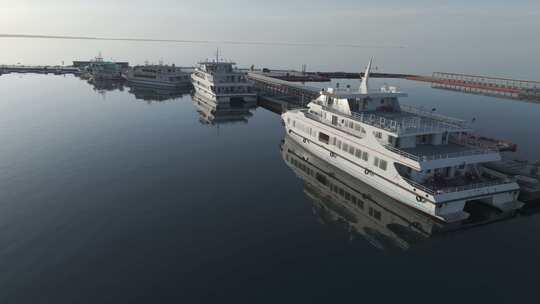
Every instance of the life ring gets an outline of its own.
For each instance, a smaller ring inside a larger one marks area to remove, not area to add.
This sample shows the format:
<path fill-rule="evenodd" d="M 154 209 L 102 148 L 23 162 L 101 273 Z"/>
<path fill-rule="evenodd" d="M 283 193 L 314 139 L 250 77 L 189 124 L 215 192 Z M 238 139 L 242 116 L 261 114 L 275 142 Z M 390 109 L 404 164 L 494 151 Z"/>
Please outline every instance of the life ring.
<path fill-rule="evenodd" d="M 367 176 L 370 172 L 370 170 L 366 168 L 364 172 Z"/>
<path fill-rule="evenodd" d="M 423 202 L 424 200 L 421 196 L 417 195 L 416 197 L 416 201 L 419 202 Z"/>
<path fill-rule="evenodd" d="M 331 151 L 330 153 L 330 157 L 334 157 L 335 159 L 336 155 L 335 153 Z"/>
<path fill-rule="evenodd" d="M 307 141 L 307 139 L 305 138 L 303 138 L 303 142 L 306 143 Z"/>

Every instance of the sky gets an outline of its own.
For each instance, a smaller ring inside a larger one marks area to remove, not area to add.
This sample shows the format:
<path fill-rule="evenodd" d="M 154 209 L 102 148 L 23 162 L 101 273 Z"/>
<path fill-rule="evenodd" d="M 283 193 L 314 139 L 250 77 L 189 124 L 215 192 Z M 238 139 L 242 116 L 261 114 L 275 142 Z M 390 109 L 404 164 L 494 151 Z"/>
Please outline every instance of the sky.
<path fill-rule="evenodd" d="M 393 48 L 403 48 L 403 55 L 416 57 L 410 61 L 420 68 L 436 70 L 436 62 L 444 63 L 440 68 L 449 68 L 451 62 L 459 64 L 459 60 L 469 60 L 473 67 L 488 70 L 490 64 L 497 69 L 508 68 L 511 62 L 520 66 L 521 73 L 530 74 L 539 67 L 525 68 L 529 60 L 538 61 L 536 57 L 540 50 L 540 1 L 518 0 L 513 1 L 491 0 L 466 1 L 462 0 L 411 0 L 407 1 L 387 0 L 338 0 L 332 1 L 310 0 L 276 0 L 272 1 L 254 0 L 205 1 L 139 0 L 97 0 L 91 1 L 69 0 L 0 0 L 0 34 L 66 35 L 77 36 L 227 41 L 252 41 L 276 43 L 319 43 L 335 46 L 346 44 L 368 47 Z"/>

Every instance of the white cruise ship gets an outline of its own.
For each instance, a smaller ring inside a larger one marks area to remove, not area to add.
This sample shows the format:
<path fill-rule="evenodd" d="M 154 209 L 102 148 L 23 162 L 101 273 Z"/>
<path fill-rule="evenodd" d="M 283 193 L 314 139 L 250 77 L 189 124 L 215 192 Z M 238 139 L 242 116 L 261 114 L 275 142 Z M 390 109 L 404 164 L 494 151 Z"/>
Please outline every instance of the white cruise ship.
<path fill-rule="evenodd" d="M 197 93 L 206 98 L 215 101 L 220 108 L 240 104 L 256 104 L 257 96 L 254 90 L 252 82 L 248 80 L 247 73 L 239 70 L 234 67 L 235 63 L 231 62 L 227 62 L 219 60 L 219 54 L 214 61 L 208 60 L 200 63 L 192 75 L 192 83 Z"/>
<path fill-rule="evenodd" d="M 358 91 L 329 89 L 323 90 L 318 98 L 309 103 L 307 109 L 298 109 L 285 112 L 282 116 L 288 134 L 312 153 L 375 188 L 403 203 L 444 221 L 451 222 L 466 219 L 469 215 L 464 209 L 466 204 L 485 203 L 506 212 L 522 207 L 518 200 L 519 184 L 503 175 L 483 167 L 482 163 L 501 160 L 501 156 L 497 148 L 482 145 L 468 136 L 472 130 L 466 122 L 410 106 L 400 105 L 398 98 L 406 96 L 395 87 L 384 87 L 373 93 L 368 88 L 371 61 Z"/>
<path fill-rule="evenodd" d="M 191 72 L 185 71 L 181 68 L 174 65 L 167 65 L 159 64 L 157 65 L 144 65 L 136 66 L 128 70 L 126 74 L 126 80 L 131 83 L 142 85 L 157 87 L 179 88 L 191 86 L 190 73 Z"/>

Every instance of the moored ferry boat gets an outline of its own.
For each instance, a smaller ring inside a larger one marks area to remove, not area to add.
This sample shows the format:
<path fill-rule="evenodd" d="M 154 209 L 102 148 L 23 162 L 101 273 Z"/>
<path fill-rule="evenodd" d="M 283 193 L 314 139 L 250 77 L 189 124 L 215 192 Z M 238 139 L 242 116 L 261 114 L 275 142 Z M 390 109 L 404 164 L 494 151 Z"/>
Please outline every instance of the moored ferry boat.
<path fill-rule="evenodd" d="M 215 60 L 200 62 L 191 77 L 194 88 L 197 93 L 207 99 L 214 100 L 221 108 L 239 104 L 256 104 L 257 96 L 254 90 L 252 82 L 248 80 L 247 73 L 239 70 L 234 67 L 235 63 L 231 62 L 227 62 L 219 59 L 219 55 L 217 55 Z"/>
<path fill-rule="evenodd" d="M 101 81 L 103 80 L 108 81 L 112 81 L 123 80 L 122 75 L 122 71 L 120 65 L 110 61 L 105 61 L 100 55 L 90 62 L 90 63 L 86 68 L 86 73 L 88 73 L 90 79 Z"/>
<path fill-rule="evenodd" d="M 465 121 L 436 114 L 422 109 L 400 104 L 398 98 L 408 96 L 395 87 L 384 86 L 380 91 L 370 91 L 368 86 L 371 61 L 358 91 L 330 89 L 321 91 L 320 96 L 308 104 L 307 108 L 288 111 L 282 115 L 287 132 L 291 137 L 311 152 L 369 185 L 401 202 L 446 222 L 465 220 L 469 215 L 464 209 L 466 204 L 484 203 L 505 211 L 512 211 L 522 206 L 518 201 L 519 187 L 515 180 L 486 168 L 481 164 L 502 159 L 498 149 L 470 139 L 471 128 Z"/>
<path fill-rule="evenodd" d="M 125 75 L 127 82 L 142 85 L 161 87 L 177 88 L 184 87 L 188 87 L 191 85 L 190 72 L 185 71 L 181 68 L 174 65 L 167 65 L 160 64 L 156 65 L 145 65 L 135 66 L 127 71 L 126 75 Z"/>

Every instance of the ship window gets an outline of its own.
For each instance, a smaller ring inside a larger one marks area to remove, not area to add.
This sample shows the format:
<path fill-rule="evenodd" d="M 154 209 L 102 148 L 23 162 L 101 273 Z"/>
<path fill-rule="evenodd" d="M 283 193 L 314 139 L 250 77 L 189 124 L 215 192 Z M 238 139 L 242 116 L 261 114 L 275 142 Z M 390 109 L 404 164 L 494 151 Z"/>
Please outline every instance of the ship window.
<path fill-rule="evenodd" d="M 386 171 L 387 169 L 387 162 L 384 160 L 380 160 L 379 166 L 380 168 L 381 169 Z"/>
<path fill-rule="evenodd" d="M 355 149 L 353 146 L 349 146 L 349 151 L 348 149 L 349 154 L 354 155 Z"/>
<path fill-rule="evenodd" d="M 348 151 L 348 147 L 349 147 L 347 143 L 343 143 L 342 148 L 343 151 Z"/>
<path fill-rule="evenodd" d="M 329 144 L 330 137 L 328 135 L 321 132 L 319 134 L 319 141 L 320 141 L 326 144 Z"/>
<path fill-rule="evenodd" d="M 381 139 L 382 139 L 382 132 L 376 131 L 374 131 L 374 134 L 376 138 Z"/>
<path fill-rule="evenodd" d="M 362 153 L 362 151 L 358 149 L 356 149 L 355 154 L 356 157 L 360 159 L 361 159 Z"/>
<path fill-rule="evenodd" d="M 381 212 L 377 210 L 373 210 L 373 215 L 375 219 L 380 220 L 381 220 Z"/>
<path fill-rule="evenodd" d="M 369 160 L 369 156 L 367 152 L 363 152 L 362 157 L 363 160 L 367 162 Z"/>
<path fill-rule="evenodd" d="M 377 157 L 375 157 L 374 161 L 374 165 L 379 168 L 383 170 L 387 170 L 387 161 L 380 159 Z"/>
<path fill-rule="evenodd" d="M 341 148 L 341 144 L 342 144 L 340 140 L 337 140 L 337 146 L 340 150 Z"/>

